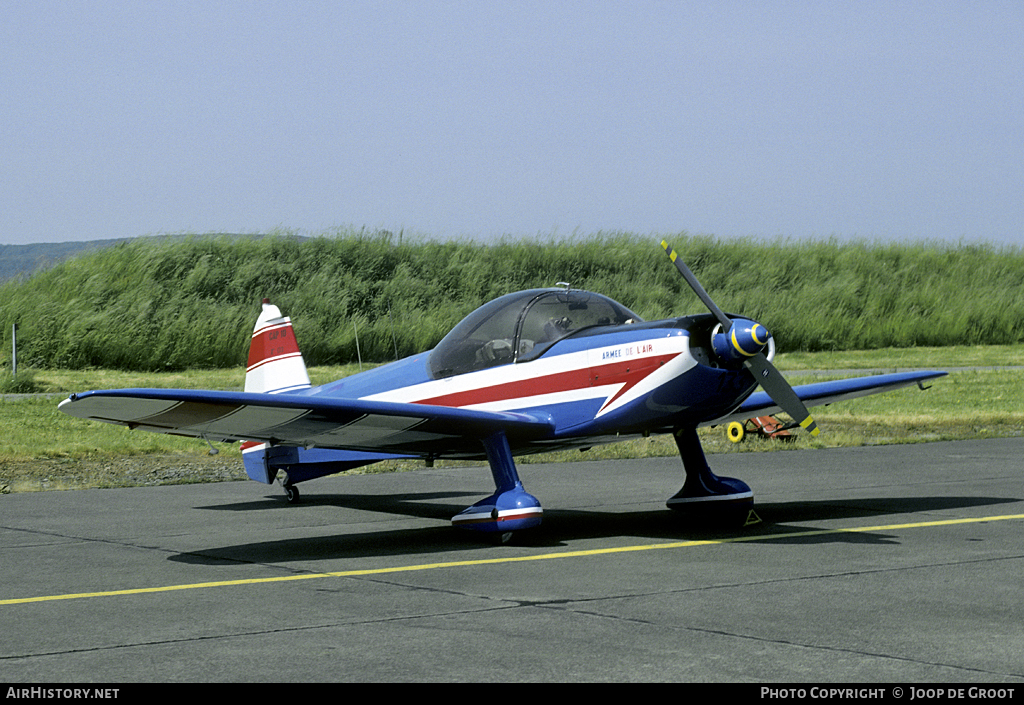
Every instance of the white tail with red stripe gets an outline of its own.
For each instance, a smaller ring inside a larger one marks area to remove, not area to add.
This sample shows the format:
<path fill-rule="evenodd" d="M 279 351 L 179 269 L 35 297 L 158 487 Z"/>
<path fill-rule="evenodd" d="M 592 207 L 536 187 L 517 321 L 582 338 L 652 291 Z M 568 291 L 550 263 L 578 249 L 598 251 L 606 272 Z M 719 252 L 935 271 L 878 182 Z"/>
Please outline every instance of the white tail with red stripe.
<path fill-rule="evenodd" d="M 263 298 L 262 311 L 257 320 L 251 340 L 244 388 L 245 392 L 277 393 L 290 392 L 311 387 L 305 364 L 298 346 L 290 319 L 282 315 L 278 307 Z"/>
<path fill-rule="evenodd" d="M 290 319 L 282 315 L 278 307 L 263 299 L 262 310 L 255 325 L 250 344 L 244 388 L 244 392 L 271 393 L 286 393 L 311 387 L 303 358 L 298 346 Z M 249 441 L 241 443 L 245 470 L 252 479 L 268 484 L 274 481 L 277 471 L 267 463 L 268 444 Z"/>

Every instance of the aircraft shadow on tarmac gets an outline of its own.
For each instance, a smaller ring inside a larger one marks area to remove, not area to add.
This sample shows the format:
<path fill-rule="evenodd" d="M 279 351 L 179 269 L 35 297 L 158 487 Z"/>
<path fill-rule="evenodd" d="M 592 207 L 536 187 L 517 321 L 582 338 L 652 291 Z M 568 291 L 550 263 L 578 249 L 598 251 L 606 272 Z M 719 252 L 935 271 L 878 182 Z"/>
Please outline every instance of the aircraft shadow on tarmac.
<path fill-rule="evenodd" d="M 271 511 L 276 510 L 294 512 L 309 507 L 333 506 L 341 508 L 398 514 L 412 517 L 448 519 L 463 508 L 465 504 L 435 504 L 431 500 L 471 498 L 479 497 L 481 493 L 468 491 L 435 491 L 433 492 L 373 494 L 304 494 L 298 506 L 288 505 L 283 496 L 271 496 L 261 499 L 237 503 L 201 506 L 196 508 L 218 511 Z"/>
<path fill-rule="evenodd" d="M 889 534 L 861 532 L 838 532 L 806 536 L 814 528 L 805 522 L 892 516 L 901 516 L 900 522 L 908 521 L 906 515 L 1017 502 L 1016 498 L 930 496 L 926 497 L 876 498 L 769 503 L 755 505 L 762 522 L 745 528 L 699 526 L 684 521 L 678 514 L 664 508 L 633 512 L 549 509 L 541 526 L 518 534 L 513 541 L 516 546 L 542 548 L 566 547 L 579 540 L 621 537 L 671 541 L 728 539 L 740 537 L 755 543 L 759 535 L 776 543 L 865 543 L 892 544 L 898 540 Z M 350 533 L 261 541 L 178 554 L 168 560 L 210 566 L 237 563 L 268 563 L 425 554 L 471 549 L 495 550 L 487 535 L 453 529 L 448 521 L 464 504 L 449 504 L 436 501 L 476 494 L 461 492 L 432 492 L 397 495 L 354 495 L 332 494 L 303 497 L 304 505 L 331 506 L 436 520 L 444 523 L 436 527 Z M 299 511 L 303 508 L 265 500 L 202 508 L 225 511 Z"/>

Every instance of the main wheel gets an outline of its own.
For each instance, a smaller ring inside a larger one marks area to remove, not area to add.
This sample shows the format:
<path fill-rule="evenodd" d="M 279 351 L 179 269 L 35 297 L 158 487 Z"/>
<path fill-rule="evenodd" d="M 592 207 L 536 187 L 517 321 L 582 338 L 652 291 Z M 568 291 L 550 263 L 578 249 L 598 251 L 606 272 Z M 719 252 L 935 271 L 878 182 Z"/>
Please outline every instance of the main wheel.
<path fill-rule="evenodd" d="M 285 493 L 287 502 L 290 504 L 295 504 L 299 502 L 300 498 L 300 494 L 297 487 L 289 484 L 284 486 Z"/>

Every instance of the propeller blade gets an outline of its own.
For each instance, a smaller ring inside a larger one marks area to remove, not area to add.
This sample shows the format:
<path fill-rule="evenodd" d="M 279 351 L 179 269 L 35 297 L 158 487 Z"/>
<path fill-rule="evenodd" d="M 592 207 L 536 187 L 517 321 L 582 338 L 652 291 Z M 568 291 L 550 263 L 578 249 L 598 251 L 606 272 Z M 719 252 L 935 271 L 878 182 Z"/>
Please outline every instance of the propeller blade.
<path fill-rule="evenodd" d="M 799 425 L 813 436 L 817 436 L 820 430 L 810 415 L 806 407 L 782 375 L 762 353 L 758 354 L 744 361 L 744 365 L 752 372 L 759 383 L 771 398 L 795 421 L 795 425 Z"/>
<path fill-rule="evenodd" d="M 661 244 L 665 250 L 669 257 L 686 281 L 712 314 L 721 322 L 725 331 L 731 327 L 732 322 L 720 308 L 714 302 L 701 285 L 692 272 L 667 242 L 663 240 Z"/>
<path fill-rule="evenodd" d="M 819 435 L 819 429 L 803 403 L 786 380 L 763 353 L 759 352 L 742 361 L 744 365 L 750 371 L 763 389 L 786 413 L 794 419 L 794 426 L 798 425 L 814 436 Z M 665 240 L 660 243 L 680 273 L 712 314 L 722 323 L 723 331 L 728 334 L 734 322 L 718 307 L 701 285 L 692 272 Z"/>

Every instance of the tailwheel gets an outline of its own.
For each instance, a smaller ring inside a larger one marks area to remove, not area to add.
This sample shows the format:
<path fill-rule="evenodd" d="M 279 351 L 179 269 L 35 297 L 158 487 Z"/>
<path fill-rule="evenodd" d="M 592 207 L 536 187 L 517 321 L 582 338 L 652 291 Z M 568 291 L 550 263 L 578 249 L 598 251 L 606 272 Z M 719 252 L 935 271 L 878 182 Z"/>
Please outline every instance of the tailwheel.
<path fill-rule="evenodd" d="M 300 494 L 298 488 L 294 485 L 290 484 L 286 484 L 283 488 L 285 492 L 286 499 L 289 504 L 297 504 L 300 500 Z"/>
<path fill-rule="evenodd" d="M 300 494 L 298 489 L 292 482 L 286 470 L 282 469 L 278 471 L 277 480 L 284 491 L 286 499 L 289 504 L 297 504 L 300 499 Z"/>

